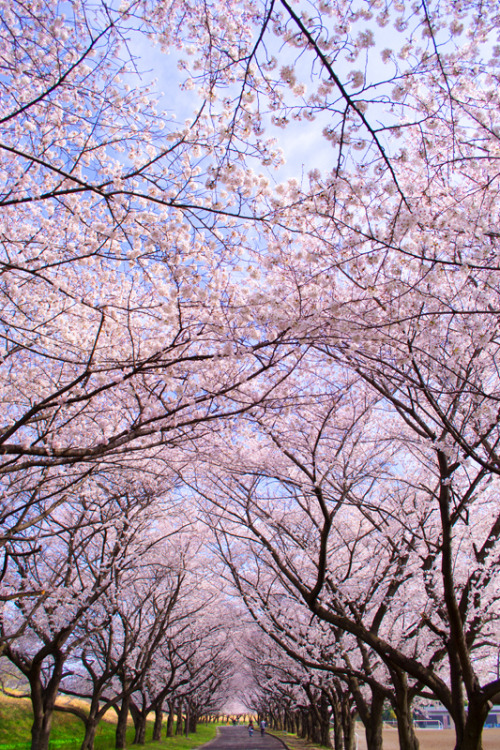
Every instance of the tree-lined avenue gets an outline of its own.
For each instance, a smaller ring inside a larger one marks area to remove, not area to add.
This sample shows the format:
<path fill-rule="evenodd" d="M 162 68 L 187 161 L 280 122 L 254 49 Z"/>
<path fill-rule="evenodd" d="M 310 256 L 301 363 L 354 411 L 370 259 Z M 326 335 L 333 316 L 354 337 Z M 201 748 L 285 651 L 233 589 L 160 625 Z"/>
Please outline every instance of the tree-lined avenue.
<path fill-rule="evenodd" d="M 355 750 L 354 720 L 362 721 L 368 750 L 383 750 L 383 717 L 396 721 L 400 750 L 419 750 L 414 721 L 435 704 L 452 717 L 456 750 L 482 750 L 483 728 L 500 693 L 500 262 L 500 20 L 498 0 L 74 0 L 0 0 L 0 668 L 10 686 L 29 691 L 33 705 L 32 750 L 48 750 L 53 717 L 60 694 L 85 701 L 70 708 L 85 724 L 82 750 L 93 750 L 96 728 L 108 710 L 117 714 L 116 748 L 124 749 L 127 721 L 134 721 L 136 743 L 144 745 L 147 716 L 155 715 L 154 737 L 195 731 L 197 720 L 225 712 L 233 701 L 273 725 L 337 750 Z"/>

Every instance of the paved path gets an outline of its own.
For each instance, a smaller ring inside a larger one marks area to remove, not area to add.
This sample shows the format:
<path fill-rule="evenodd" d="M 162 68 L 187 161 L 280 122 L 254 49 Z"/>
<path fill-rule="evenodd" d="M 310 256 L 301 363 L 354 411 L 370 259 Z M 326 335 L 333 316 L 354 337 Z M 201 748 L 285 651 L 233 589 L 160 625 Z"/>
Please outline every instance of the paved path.
<path fill-rule="evenodd" d="M 285 746 L 280 740 L 266 733 L 262 736 L 259 728 L 250 738 L 247 727 L 243 726 L 226 726 L 220 728 L 216 738 L 203 746 L 209 750 L 284 750 Z"/>

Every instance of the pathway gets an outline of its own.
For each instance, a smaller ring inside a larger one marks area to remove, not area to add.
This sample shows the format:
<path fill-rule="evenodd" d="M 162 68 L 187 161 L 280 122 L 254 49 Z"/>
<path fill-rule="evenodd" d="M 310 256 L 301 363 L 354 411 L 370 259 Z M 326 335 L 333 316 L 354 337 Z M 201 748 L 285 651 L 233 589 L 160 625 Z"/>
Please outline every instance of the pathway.
<path fill-rule="evenodd" d="M 243 726 L 226 726 L 220 728 L 216 738 L 202 747 L 208 750 L 282 750 L 286 747 L 282 741 L 266 733 L 262 737 L 260 729 L 255 730 L 250 738 L 247 727 Z"/>

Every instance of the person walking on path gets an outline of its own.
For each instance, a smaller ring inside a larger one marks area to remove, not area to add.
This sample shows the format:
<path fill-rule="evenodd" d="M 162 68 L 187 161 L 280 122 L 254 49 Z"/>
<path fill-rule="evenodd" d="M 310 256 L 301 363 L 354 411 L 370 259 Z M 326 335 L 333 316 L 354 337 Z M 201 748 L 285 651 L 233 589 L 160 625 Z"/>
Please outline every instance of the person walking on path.
<path fill-rule="evenodd" d="M 254 729 L 253 725 L 253 721 L 251 719 L 248 726 L 248 731 L 250 738 L 253 734 Z"/>
<path fill-rule="evenodd" d="M 265 734 L 266 722 L 263 718 L 260 723 L 261 734 L 262 736 Z"/>

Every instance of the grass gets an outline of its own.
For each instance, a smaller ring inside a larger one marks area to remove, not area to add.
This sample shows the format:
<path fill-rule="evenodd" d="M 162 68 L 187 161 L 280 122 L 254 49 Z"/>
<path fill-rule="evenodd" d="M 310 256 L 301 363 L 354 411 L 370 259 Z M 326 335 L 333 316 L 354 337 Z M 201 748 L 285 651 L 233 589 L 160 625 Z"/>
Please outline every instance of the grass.
<path fill-rule="evenodd" d="M 198 725 L 196 734 L 192 734 L 187 737 L 180 737 L 164 738 L 161 742 L 155 743 L 150 743 L 150 750 L 180 750 L 190 750 L 208 742 L 214 738 L 216 734 L 216 725 L 212 724 L 201 724 Z"/>
<path fill-rule="evenodd" d="M 0 693 L 0 750 L 30 750 L 32 717 L 31 702 L 28 698 L 11 698 Z M 84 729 L 81 720 L 76 717 L 66 713 L 55 712 L 51 735 L 50 750 L 78 750 L 84 737 Z M 152 742 L 153 721 L 148 721 L 146 737 L 146 745 L 151 750 L 191 750 L 213 739 L 216 733 L 216 725 L 199 725 L 195 734 L 170 738 L 163 737 L 160 742 Z M 98 726 L 94 750 L 110 750 L 114 748 L 116 724 L 110 721 L 102 720 Z M 134 734 L 133 725 L 127 729 L 127 745 L 132 745 Z"/>
<path fill-rule="evenodd" d="M 307 740 L 300 738 L 295 734 L 289 733 L 279 730 L 267 730 L 268 733 L 279 738 L 286 743 L 287 747 L 291 750 L 326 750 L 322 746 L 312 743 Z"/>

